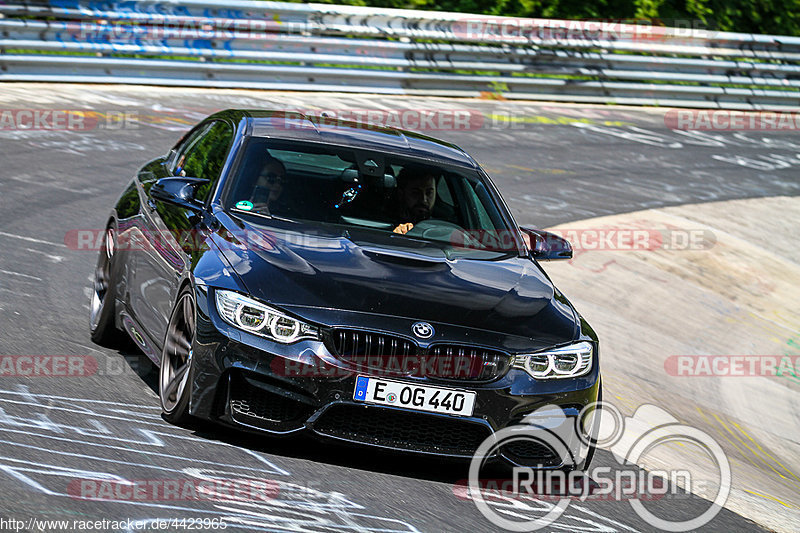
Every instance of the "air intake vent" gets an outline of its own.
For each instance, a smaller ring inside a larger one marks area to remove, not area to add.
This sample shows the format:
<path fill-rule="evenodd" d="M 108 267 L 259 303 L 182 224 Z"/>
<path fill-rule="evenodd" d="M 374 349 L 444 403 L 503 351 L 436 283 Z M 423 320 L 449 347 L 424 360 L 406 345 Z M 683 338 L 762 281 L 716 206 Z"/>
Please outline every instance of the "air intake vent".
<path fill-rule="evenodd" d="M 447 369 L 449 366 L 452 370 L 444 375 L 434 376 L 444 379 L 480 381 L 489 381 L 501 376 L 507 371 L 511 361 L 510 357 L 505 353 L 484 348 L 459 345 L 434 345 L 428 350 L 431 357 L 438 358 L 449 362 L 449 365 L 432 365 L 433 368 Z"/>
<path fill-rule="evenodd" d="M 411 376 L 426 377 L 450 381 L 463 381 L 480 382 L 491 381 L 505 374 L 511 363 L 511 359 L 506 353 L 481 347 L 451 344 L 437 344 L 427 349 L 421 349 L 413 340 L 389 334 L 349 329 L 336 329 L 331 332 L 328 343 L 330 351 L 355 371 L 391 376 Z"/>
<path fill-rule="evenodd" d="M 327 410 L 313 426 L 314 431 L 320 434 L 353 442 L 403 450 L 471 457 L 477 448 L 491 433 L 488 427 L 450 417 L 433 416 L 421 413 L 412 413 L 391 409 L 355 406 L 334 406 Z"/>
<path fill-rule="evenodd" d="M 411 341 L 402 337 L 379 333 L 355 330 L 337 329 L 333 333 L 334 352 L 344 360 L 361 361 L 364 356 L 412 356 L 418 353 L 418 346 Z"/>

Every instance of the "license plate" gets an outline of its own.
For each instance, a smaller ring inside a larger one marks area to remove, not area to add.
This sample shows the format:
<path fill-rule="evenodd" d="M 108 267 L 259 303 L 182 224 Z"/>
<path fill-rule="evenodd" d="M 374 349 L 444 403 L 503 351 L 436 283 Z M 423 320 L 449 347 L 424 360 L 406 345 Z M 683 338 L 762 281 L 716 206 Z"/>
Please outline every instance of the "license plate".
<path fill-rule="evenodd" d="M 476 393 L 452 389 L 428 386 L 422 386 L 408 383 L 363 376 L 358 376 L 354 393 L 354 400 L 368 403 L 395 406 L 415 410 L 463 416 L 472 416 L 474 407 Z"/>

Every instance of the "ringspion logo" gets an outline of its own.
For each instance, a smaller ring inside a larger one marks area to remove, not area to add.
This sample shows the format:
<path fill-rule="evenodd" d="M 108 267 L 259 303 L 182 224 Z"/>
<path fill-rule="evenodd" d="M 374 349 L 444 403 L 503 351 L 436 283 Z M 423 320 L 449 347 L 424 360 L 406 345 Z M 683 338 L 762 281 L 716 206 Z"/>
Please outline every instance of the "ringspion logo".
<path fill-rule="evenodd" d="M 697 428 L 683 424 L 660 407 L 646 404 L 639 406 L 631 417 L 626 417 L 611 403 L 597 402 L 587 406 L 575 417 L 567 418 L 560 406 L 545 406 L 527 416 L 520 424 L 504 428 L 489 436 L 477 449 L 471 462 L 466 486 L 457 483 L 453 491 L 458 498 L 472 500 L 482 515 L 499 528 L 510 531 L 534 531 L 546 528 L 555 522 L 575 500 L 617 500 L 627 502 L 638 516 L 654 528 L 675 532 L 697 530 L 712 520 L 723 508 L 731 490 L 731 469 L 729 460 L 718 442 L 709 434 Z M 643 502 L 668 497 L 678 499 L 702 486 L 686 469 L 653 470 L 636 467 L 658 447 L 669 443 L 679 443 L 693 453 L 700 448 L 715 464 L 711 476 L 715 494 L 708 509 L 677 516 L 644 506 Z M 538 458 L 530 462 L 535 463 L 544 457 L 550 457 L 550 468 L 545 469 L 532 466 L 514 466 L 511 483 L 496 488 L 480 475 L 482 470 L 495 456 L 514 456 L 514 446 L 540 450 Z M 619 464 L 612 466 L 595 466 L 582 473 L 580 466 L 589 446 L 608 449 Z M 590 430 L 593 426 L 604 429 L 596 432 Z"/>

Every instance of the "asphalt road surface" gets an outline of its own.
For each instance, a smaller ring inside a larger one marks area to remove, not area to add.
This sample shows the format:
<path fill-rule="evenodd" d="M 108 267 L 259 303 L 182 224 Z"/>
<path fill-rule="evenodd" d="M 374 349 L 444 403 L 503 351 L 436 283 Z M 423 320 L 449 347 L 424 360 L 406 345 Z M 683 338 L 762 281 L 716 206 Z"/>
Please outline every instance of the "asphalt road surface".
<path fill-rule="evenodd" d="M 205 426 L 192 430 L 171 426 L 160 418 L 154 375 L 148 362 L 131 348 L 112 350 L 93 345 L 88 336 L 88 298 L 95 253 L 67 248 L 64 237 L 71 229 L 101 229 L 115 200 L 141 163 L 167 151 L 190 126 L 205 115 L 228 107 L 348 110 L 469 110 L 479 118 L 480 128 L 431 130 L 427 133 L 456 143 L 477 158 L 495 180 L 520 223 L 544 227 L 595 216 L 663 206 L 740 198 L 800 194 L 800 142 L 795 134 L 776 132 L 676 132 L 665 127 L 663 111 L 608 107 L 555 106 L 490 101 L 375 97 L 25 84 L 0 88 L 0 110 L 91 110 L 97 123 L 78 131 L 0 127 L 0 355 L 84 356 L 97 362 L 96 372 L 80 377 L 2 376 L 0 385 L 0 519 L 23 520 L 22 530 L 58 530 L 45 520 L 116 520 L 124 523 L 101 524 L 103 530 L 126 530 L 130 518 L 166 532 L 190 528 L 191 520 L 221 518 L 230 530 L 305 531 L 499 531 L 455 485 L 466 478 L 466 465 L 342 447 L 305 439 L 276 440 Z M 155 498 L 89 501 L 83 498 L 97 480 L 181 480 L 238 479 L 269 483 L 270 497 L 224 501 Z M 658 530 L 636 515 L 627 501 L 574 501 L 548 531 L 625 532 Z M 661 518 L 676 520 L 701 514 L 710 502 L 692 494 L 677 494 L 646 505 Z M 715 531 L 760 531 L 757 525 L 724 508 L 706 528 Z M 552 502 L 493 502 L 507 516 L 539 517 Z M 602 451 L 595 464 L 614 467 L 616 460 Z M 162 528 L 156 519 L 190 519 Z M 195 525 L 213 530 L 213 522 Z"/>

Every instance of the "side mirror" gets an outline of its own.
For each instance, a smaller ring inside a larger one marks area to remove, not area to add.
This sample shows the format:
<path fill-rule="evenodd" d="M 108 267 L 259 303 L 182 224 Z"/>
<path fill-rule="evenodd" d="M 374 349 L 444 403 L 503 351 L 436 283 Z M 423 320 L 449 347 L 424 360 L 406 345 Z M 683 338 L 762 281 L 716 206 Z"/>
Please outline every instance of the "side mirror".
<path fill-rule="evenodd" d="M 199 212 L 203 210 L 204 206 L 194 198 L 199 186 L 208 182 L 209 180 L 199 178 L 183 177 L 168 177 L 159 179 L 150 189 L 150 195 L 153 199 L 181 207 L 195 212 Z"/>
<path fill-rule="evenodd" d="M 571 244 L 565 239 L 553 233 L 542 230 L 530 228 L 520 228 L 533 257 L 538 260 L 549 260 L 570 259 L 574 256 Z"/>

